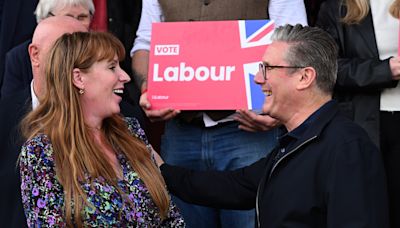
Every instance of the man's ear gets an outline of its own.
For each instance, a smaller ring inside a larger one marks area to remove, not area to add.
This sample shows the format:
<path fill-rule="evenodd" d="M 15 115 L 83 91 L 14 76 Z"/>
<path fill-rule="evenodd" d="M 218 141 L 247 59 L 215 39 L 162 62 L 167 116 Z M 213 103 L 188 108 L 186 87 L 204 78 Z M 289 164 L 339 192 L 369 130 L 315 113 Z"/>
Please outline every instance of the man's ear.
<path fill-rule="evenodd" d="M 300 73 L 301 73 L 300 79 L 298 84 L 296 89 L 303 90 L 310 87 L 316 79 L 316 72 L 314 68 L 310 67 L 306 67 L 302 69 Z"/>
<path fill-rule="evenodd" d="M 38 49 L 37 45 L 31 43 L 28 47 L 28 51 L 30 58 L 32 66 L 34 66 L 38 67 L 40 65 L 39 54 L 39 47 Z"/>
<path fill-rule="evenodd" d="M 73 76 L 72 81 L 75 87 L 77 87 L 79 89 L 84 89 L 83 75 L 81 70 L 77 68 L 74 68 L 72 74 L 73 72 Z"/>

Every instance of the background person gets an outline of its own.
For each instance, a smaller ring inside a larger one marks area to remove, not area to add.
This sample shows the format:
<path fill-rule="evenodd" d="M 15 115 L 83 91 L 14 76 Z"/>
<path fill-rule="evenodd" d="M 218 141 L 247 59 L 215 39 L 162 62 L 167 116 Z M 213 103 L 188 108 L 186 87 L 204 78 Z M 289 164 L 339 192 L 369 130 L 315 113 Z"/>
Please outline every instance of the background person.
<path fill-rule="evenodd" d="M 391 227 L 400 227 L 400 147 L 400 140 L 397 139 L 400 126 L 400 59 L 398 55 L 400 1 L 386 0 L 379 1 L 355 0 L 340 1 L 336 0 L 327 0 L 321 7 L 317 25 L 329 32 L 339 46 L 339 65 L 338 78 L 335 91 L 335 99 L 339 101 L 342 111 L 365 129 L 375 144 L 380 148 L 383 155 L 388 183 Z"/>
<path fill-rule="evenodd" d="M 0 227 L 25 227 L 27 226 L 22 204 L 20 187 L 21 185 L 17 159 L 19 156 L 23 142 L 22 136 L 19 130 L 20 122 L 24 115 L 38 105 L 38 97 L 44 96 L 44 87 L 40 84 L 45 82 L 44 69 L 47 64 L 47 51 L 49 51 L 57 38 L 66 33 L 71 33 L 77 31 L 87 31 L 85 27 L 78 21 L 73 18 L 64 16 L 55 16 L 41 21 L 35 29 L 33 36 L 33 43 L 30 47 L 29 53 L 30 63 L 32 62 L 32 71 L 33 79 L 30 84 L 20 91 L 11 96 L 4 98 L 0 100 L 0 146 L 1 150 L 0 157 L 0 176 L 3 186 L 0 190 Z"/>
<path fill-rule="evenodd" d="M 28 50 L 29 45 L 32 43 L 32 39 L 29 39 L 8 51 L 6 55 L 4 77 L 3 85 L 0 85 L 1 93 L 2 98 L 12 95 L 22 90 L 30 84 L 32 79 L 32 67 L 30 61 Z M 92 0 L 40 0 L 36 7 L 35 14 L 37 23 L 38 23 L 46 18 L 53 16 L 69 16 L 79 20 L 88 31 L 92 16 L 94 13 L 94 6 Z"/>

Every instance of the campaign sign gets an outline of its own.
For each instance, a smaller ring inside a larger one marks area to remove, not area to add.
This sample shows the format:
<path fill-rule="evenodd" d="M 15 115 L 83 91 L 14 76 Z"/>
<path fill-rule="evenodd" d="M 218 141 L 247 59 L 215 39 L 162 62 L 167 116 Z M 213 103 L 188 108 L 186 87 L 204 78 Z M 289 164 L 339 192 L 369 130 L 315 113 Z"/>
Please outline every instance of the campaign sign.
<path fill-rule="evenodd" d="M 242 20 L 238 21 L 176 22 L 170 22 L 152 23 L 152 35 L 149 64 L 148 85 L 148 97 L 153 109 L 168 108 L 183 110 L 224 110 L 247 109 L 260 110 L 264 101 L 264 95 L 261 90 L 261 86 L 254 83 L 254 77 L 258 71 L 258 66 L 263 54 L 271 40 L 274 23 L 268 20 Z"/>

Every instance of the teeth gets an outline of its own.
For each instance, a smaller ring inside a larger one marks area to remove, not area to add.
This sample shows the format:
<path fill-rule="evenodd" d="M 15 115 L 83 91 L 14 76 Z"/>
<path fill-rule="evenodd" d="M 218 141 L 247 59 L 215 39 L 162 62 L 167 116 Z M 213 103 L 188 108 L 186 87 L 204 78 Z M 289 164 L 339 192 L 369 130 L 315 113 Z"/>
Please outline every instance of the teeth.
<path fill-rule="evenodd" d="M 113 92 L 117 94 L 123 94 L 123 90 L 121 89 L 114 89 Z"/>
<path fill-rule="evenodd" d="M 271 96 L 272 95 L 272 91 L 270 90 L 266 91 L 264 91 L 265 96 Z"/>

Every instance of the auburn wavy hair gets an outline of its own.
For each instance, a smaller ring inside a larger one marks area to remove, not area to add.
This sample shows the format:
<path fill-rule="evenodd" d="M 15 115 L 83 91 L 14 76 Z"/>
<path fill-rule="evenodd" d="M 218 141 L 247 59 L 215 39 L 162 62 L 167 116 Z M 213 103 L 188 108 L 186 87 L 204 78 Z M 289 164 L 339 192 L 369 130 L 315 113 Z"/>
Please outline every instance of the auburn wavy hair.
<path fill-rule="evenodd" d="M 86 206 L 92 207 L 81 187 L 80 181 L 84 180 L 84 174 L 87 173 L 93 178 L 101 176 L 117 189 L 117 175 L 106 156 L 95 143 L 89 129 L 84 120 L 78 89 L 73 85 L 72 74 L 74 67 L 87 72 L 94 63 L 103 60 L 112 60 L 116 54 L 121 61 L 125 56 L 124 47 L 118 39 L 109 33 L 93 32 L 88 33 L 82 32 L 76 32 L 72 34 L 65 34 L 57 40 L 49 56 L 45 72 L 46 79 L 45 94 L 39 98 L 40 105 L 26 116 L 22 121 L 21 126 L 22 132 L 27 140 L 41 133 L 48 135 L 52 143 L 55 162 L 56 175 L 64 190 L 64 206 L 65 218 L 68 226 L 82 226 L 82 209 Z M 131 165 L 145 184 L 155 204 L 159 209 L 161 217 L 165 219 L 169 206 L 169 196 L 159 170 L 152 160 L 151 154 L 144 143 L 137 138 L 132 136 L 128 129 L 127 124 L 121 116 L 117 114 L 107 118 L 103 122 L 102 130 L 113 149 L 124 154 Z"/>
<path fill-rule="evenodd" d="M 346 10 L 346 14 L 342 19 L 342 21 L 346 24 L 357 24 L 361 22 L 368 14 L 370 9 L 369 0 L 343 0 L 341 4 L 346 6 L 347 12 Z M 389 12 L 393 17 L 398 18 L 400 17 L 400 0 L 394 0 L 389 10 Z"/>

